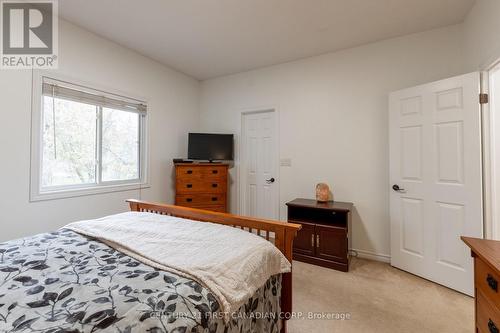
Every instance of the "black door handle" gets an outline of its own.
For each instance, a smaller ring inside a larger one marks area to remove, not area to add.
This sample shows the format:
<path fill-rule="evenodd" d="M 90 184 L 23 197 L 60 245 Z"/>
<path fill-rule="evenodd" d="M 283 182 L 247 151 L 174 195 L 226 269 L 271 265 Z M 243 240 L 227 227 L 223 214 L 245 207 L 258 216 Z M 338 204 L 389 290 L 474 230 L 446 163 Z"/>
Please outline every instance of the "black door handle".
<path fill-rule="evenodd" d="M 405 192 L 405 189 L 404 188 L 400 188 L 399 185 L 395 184 L 392 187 L 393 190 L 397 192 Z"/>
<path fill-rule="evenodd" d="M 269 178 L 271 179 L 267 179 L 266 181 L 268 184 L 273 183 L 275 182 L 275 178 Z"/>

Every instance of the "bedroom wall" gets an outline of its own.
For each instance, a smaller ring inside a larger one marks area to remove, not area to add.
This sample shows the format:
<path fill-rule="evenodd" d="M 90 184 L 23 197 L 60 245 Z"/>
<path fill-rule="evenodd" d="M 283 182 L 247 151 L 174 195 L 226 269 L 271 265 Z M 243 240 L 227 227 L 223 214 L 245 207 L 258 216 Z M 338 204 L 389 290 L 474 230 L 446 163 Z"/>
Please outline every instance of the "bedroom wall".
<path fill-rule="evenodd" d="M 173 197 L 172 174 L 171 162 L 173 157 L 184 156 L 187 149 L 187 132 L 198 128 L 199 119 L 198 110 L 199 82 L 123 47 L 85 31 L 65 21 L 60 21 L 59 34 L 59 68 L 57 72 L 84 82 L 95 83 L 102 87 L 130 93 L 134 96 L 143 96 L 148 99 L 149 107 L 151 171 L 150 178 L 151 188 L 142 190 L 142 198 L 159 201 L 171 201 Z M 31 99 L 31 71 L 23 70 L 1 70 L 0 75 L 0 111 L 2 118 L 0 125 L 0 185 L 0 241 L 56 229 L 74 220 L 93 218 L 127 210 L 124 199 L 140 197 L 139 191 L 120 192 L 32 203 L 29 202 Z"/>
<path fill-rule="evenodd" d="M 496 62 L 500 60 L 500 38 L 498 38 L 500 30 L 500 1 L 496 0 L 476 0 L 476 3 L 466 17 L 463 25 L 464 47 L 466 60 L 465 64 L 467 72 L 476 71 L 486 71 Z M 498 214 L 498 207 L 492 206 L 488 197 L 484 199 L 486 207 L 486 216 L 485 227 L 486 237 L 494 239 L 500 240 L 500 220 Z M 492 153 L 491 157 L 497 164 L 500 157 L 500 149 L 495 142 L 495 137 L 492 143 L 494 146 L 488 147 L 488 139 L 485 140 L 485 158 L 488 159 L 490 148 Z M 488 110 L 491 114 L 485 113 L 485 119 L 491 118 L 492 136 L 496 136 L 500 124 L 495 116 L 496 112 L 492 110 Z M 496 179 L 492 191 L 498 191 L 500 188 L 500 180 Z M 491 100 L 495 106 L 495 101 L 498 97 L 493 90 L 490 90 Z M 486 121 L 485 126 L 485 132 L 488 136 L 488 126 Z"/>
<path fill-rule="evenodd" d="M 276 105 L 279 111 L 280 133 L 280 158 L 291 158 L 292 167 L 280 167 L 280 219 L 286 219 L 285 202 L 297 197 L 314 198 L 315 183 L 323 181 L 331 186 L 336 200 L 354 202 L 356 208 L 353 221 L 353 247 L 366 257 L 388 260 L 390 251 L 389 214 L 388 143 L 388 92 L 463 73 L 462 44 L 462 27 L 458 25 L 445 28 L 388 40 L 324 55 L 229 76 L 204 81 L 201 85 L 200 109 L 201 129 L 205 131 L 236 133 L 236 148 L 239 142 L 240 114 L 242 110 L 265 108 Z M 238 212 L 237 172 L 238 160 L 231 172 L 232 183 L 230 204 L 232 212 Z"/>
<path fill-rule="evenodd" d="M 500 59 L 500 39 L 498 35 L 500 31 L 500 1 L 496 0 L 477 0 L 474 6 L 465 19 L 463 25 L 465 64 L 467 72 L 487 69 L 492 63 Z"/>

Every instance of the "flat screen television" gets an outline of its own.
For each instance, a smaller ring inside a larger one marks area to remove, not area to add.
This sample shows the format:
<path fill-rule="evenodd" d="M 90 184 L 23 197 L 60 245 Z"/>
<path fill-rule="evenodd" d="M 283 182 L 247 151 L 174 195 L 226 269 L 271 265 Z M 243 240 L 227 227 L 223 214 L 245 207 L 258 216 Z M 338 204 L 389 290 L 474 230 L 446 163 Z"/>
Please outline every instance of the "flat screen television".
<path fill-rule="evenodd" d="M 195 160 L 206 160 L 211 161 L 220 160 L 218 161 L 227 160 L 233 160 L 233 134 L 220 134 L 198 133 L 189 133 L 188 144 L 188 159 Z"/>

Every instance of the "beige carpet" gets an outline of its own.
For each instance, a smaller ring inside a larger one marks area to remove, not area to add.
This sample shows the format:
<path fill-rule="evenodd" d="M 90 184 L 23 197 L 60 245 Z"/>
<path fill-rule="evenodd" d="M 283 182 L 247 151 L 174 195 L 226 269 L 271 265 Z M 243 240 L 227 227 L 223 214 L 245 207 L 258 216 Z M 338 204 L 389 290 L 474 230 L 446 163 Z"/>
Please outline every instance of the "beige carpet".
<path fill-rule="evenodd" d="M 294 261 L 293 294 L 294 311 L 305 313 L 303 318 L 289 320 L 289 333 L 372 332 L 394 333 L 423 332 L 427 333 L 438 332 L 474 332 L 474 303 L 472 298 L 391 267 L 387 264 L 360 259 L 353 259 L 349 273 L 344 273 L 299 262 Z M 307 320 L 308 312 L 327 313 L 350 313 L 350 320 Z"/>

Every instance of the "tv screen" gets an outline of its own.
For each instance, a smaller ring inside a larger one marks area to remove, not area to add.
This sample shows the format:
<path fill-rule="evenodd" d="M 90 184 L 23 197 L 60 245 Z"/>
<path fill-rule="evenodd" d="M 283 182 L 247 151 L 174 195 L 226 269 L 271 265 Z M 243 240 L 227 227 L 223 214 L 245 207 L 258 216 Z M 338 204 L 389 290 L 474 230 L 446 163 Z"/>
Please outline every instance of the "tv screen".
<path fill-rule="evenodd" d="M 233 134 L 219 134 L 197 133 L 189 133 L 188 144 L 188 159 L 197 160 L 207 160 L 211 161 L 216 160 L 233 160 Z"/>

